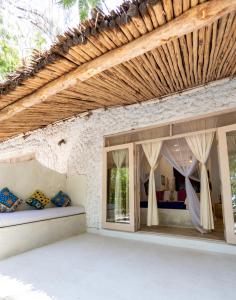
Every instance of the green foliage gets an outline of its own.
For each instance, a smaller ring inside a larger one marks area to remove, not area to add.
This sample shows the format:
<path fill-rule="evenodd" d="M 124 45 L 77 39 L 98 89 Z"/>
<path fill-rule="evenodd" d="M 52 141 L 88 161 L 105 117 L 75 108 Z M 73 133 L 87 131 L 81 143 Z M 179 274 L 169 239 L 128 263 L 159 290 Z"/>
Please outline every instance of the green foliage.
<path fill-rule="evenodd" d="M 126 214 L 126 200 L 128 197 L 127 191 L 128 191 L 129 174 L 129 170 L 127 167 L 123 167 L 119 169 L 120 175 L 121 196 L 121 207 L 124 214 Z M 117 173 L 118 169 L 117 168 L 113 168 L 108 170 L 108 204 L 114 204 L 115 202 L 115 190 Z"/>
<path fill-rule="evenodd" d="M 81 21 L 85 20 L 88 16 L 89 10 L 88 2 L 86 1 L 79 1 L 79 9 L 80 19 Z"/>
<path fill-rule="evenodd" d="M 21 64 L 21 58 L 22 54 L 19 49 L 21 45 L 19 35 L 19 31 L 16 24 L 12 24 L 12 28 L 7 28 L 3 21 L 1 11 L 0 9 L 0 80 L 4 80 L 6 75 L 7 74 L 15 71 L 17 67 Z M 58 0 L 58 3 L 62 5 L 66 9 L 76 5 L 82 21 L 86 19 L 90 13 L 91 9 L 101 4 L 101 0 Z M 31 48 L 35 48 L 38 50 L 42 50 L 44 45 L 46 44 L 46 40 L 43 36 L 42 32 L 36 31 L 35 35 L 32 39 L 30 36 L 30 46 L 26 47 L 26 52 L 27 56 L 30 56 L 32 52 Z"/>
<path fill-rule="evenodd" d="M 235 205 L 236 205 L 236 156 L 235 154 L 230 156 L 229 157 L 230 176 L 231 182 L 232 195 L 232 199 Z"/>
<path fill-rule="evenodd" d="M 59 3 L 58 4 L 62 5 L 63 7 L 67 9 L 73 6 L 77 3 L 77 0 L 61 0 L 57 2 Z"/>
<path fill-rule="evenodd" d="M 88 18 L 90 11 L 97 6 L 101 5 L 101 0 L 59 0 L 58 4 L 59 3 L 61 5 L 66 9 L 73 7 L 76 4 L 78 4 L 78 6 L 80 18 L 81 21 L 86 20 L 84 19 Z"/>
<path fill-rule="evenodd" d="M 33 41 L 34 47 L 38 50 L 42 50 L 44 45 L 46 44 L 46 40 L 38 30 L 33 38 L 32 43 Z"/>
<path fill-rule="evenodd" d="M 4 81 L 6 74 L 13 72 L 18 66 L 20 62 L 20 58 L 18 49 L 17 38 L 16 36 L 9 33 L 5 27 L 4 29 L 3 22 L 1 16 L 0 17 L 0 79 Z"/>
<path fill-rule="evenodd" d="M 18 38 L 16 34 L 12 34 L 11 32 L 14 32 L 13 28 L 6 28 L 0 14 L 0 80 L 3 81 L 5 80 L 7 74 L 14 72 L 21 63 L 21 58 L 19 50 Z M 46 42 L 45 38 L 43 37 L 41 32 L 37 31 L 36 32 L 31 41 L 32 48 L 34 48 L 38 50 L 42 50 Z M 29 48 L 27 53 L 26 53 L 29 58 L 32 53 L 32 50 L 33 49 Z"/>

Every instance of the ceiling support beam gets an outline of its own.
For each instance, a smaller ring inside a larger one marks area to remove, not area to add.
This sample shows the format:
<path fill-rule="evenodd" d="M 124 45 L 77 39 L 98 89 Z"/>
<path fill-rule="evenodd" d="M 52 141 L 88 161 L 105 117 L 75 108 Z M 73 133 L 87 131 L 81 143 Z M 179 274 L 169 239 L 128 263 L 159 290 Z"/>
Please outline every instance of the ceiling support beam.
<path fill-rule="evenodd" d="M 88 79 L 97 74 L 122 63 L 130 60 L 145 53 L 165 44 L 173 39 L 177 38 L 206 26 L 207 26 L 223 16 L 235 10 L 236 10 L 236 0 L 210 0 L 190 9 L 178 17 L 167 23 L 127 44 L 108 52 L 93 60 L 88 62 L 48 83 L 31 94 L 24 97 L 4 108 L 0 112 L 0 121 L 6 120 L 23 111 L 28 108 L 41 103 L 48 99 L 49 97 L 58 93 L 65 89 L 75 85 L 79 82 L 88 80 Z"/>

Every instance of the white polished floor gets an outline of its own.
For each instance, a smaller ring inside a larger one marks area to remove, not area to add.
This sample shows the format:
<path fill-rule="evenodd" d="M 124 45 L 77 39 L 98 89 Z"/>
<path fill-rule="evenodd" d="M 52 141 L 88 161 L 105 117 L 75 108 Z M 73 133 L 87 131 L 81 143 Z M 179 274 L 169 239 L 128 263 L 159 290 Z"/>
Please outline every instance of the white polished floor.
<path fill-rule="evenodd" d="M 101 236 L 88 233 L 19 255 L 0 262 L 0 300 L 74 300 L 78 299 L 83 300 L 162 300 L 168 299 L 181 300 L 209 300 L 236 299 L 236 256 L 190 250 L 116 238 Z"/>

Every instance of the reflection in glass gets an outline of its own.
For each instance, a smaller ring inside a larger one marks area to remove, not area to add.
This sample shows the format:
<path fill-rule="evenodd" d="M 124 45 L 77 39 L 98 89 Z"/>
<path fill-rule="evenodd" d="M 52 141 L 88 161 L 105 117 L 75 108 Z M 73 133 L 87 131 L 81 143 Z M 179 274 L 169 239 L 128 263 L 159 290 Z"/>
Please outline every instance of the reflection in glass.
<path fill-rule="evenodd" d="M 129 153 L 128 149 L 122 149 L 120 150 L 116 150 L 108 152 L 107 163 L 107 222 L 124 223 L 129 223 L 130 219 L 129 212 Z"/>
<path fill-rule="evenodd" d="M 234 220 L 234 231 L 236 234 L 236 131 L 232 131 L 227 133 L 227 139 L 228 153 L 229 159 L 230 179 L 231 187 L 232 201 L 233 210 Z"/>

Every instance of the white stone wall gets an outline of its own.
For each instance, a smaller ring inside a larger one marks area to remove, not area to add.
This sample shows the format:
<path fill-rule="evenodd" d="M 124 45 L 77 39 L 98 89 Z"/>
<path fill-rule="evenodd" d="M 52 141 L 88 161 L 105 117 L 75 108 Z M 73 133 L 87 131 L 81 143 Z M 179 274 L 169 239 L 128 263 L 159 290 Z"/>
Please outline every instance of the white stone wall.
<path fill-rule="evenodd" d="M 236 79 L 232 80 L 226 80 L 204 87 L 185 92 L 180 95 L 176 95 L 165 98 L 160 102 L 156 100 L 150 101 L 142 104 L 134 105 L 123 108 L 115 108 L 106 110 L 97 110 L 88 118 L 78 118 L 57 124 L 48 126 L 44 129 L 35 131 L 27 138 L 19 137 L 8 141 L 0 145 L 0 158 L 7 157 L 17 154 L 36 153 L 37 159 L 44 165 L 62 173 L 75 174 L 82 174 L 86 176 L 87 192 L 87 196 L 84 201 L 87 214 L 88 226 L 93 227 L 99 227 L 101 214 L 102 174 L 102 159 L 103 137 L 106 135 L 157 124 L 175 121 L 194 116 L 199 116 L 214 112 L 223 111 L 227 109 L 236 108 Z M 59 146 L 57 142 L 64 138 L 67 143 Z"/>

